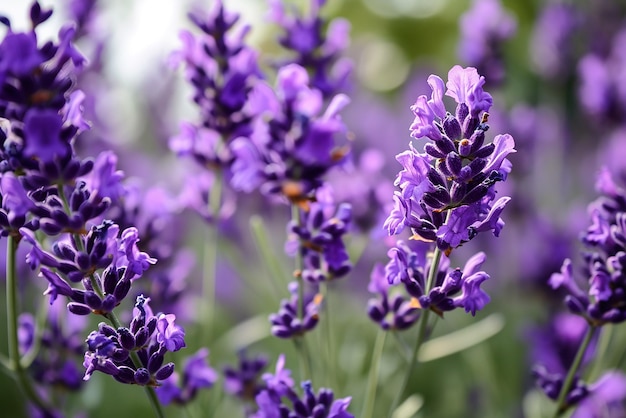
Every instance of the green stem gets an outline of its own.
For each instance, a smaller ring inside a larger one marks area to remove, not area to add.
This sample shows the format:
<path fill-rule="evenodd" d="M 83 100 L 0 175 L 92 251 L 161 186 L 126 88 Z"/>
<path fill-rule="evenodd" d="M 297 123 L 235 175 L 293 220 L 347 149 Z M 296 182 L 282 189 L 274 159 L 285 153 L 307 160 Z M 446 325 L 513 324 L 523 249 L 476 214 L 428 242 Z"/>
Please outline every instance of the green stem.
<path fill-rule="evenodd" d="M 579 368 L 585 353 L 598 327 L 590 324 L 589 328 L 588 328 L 574 360 L 563 383 L 561 390 L 557 399 L 557 403 L 555 412 L 552 418 L 558 418 L 561 414 L 567 410 L 569 406 L 565 402 L 566 397 L 572 385 L 575 375 Z"/>
<path fill-rule="evenodd" d="M 22 366 L 20 360 L 18 336 L 18 314 L 16 264 L 16 254 L 18 243 L 13 235 L 9 234 L 7 241 L 6 274 L 6 298 L 7 320 L 9 363 L 10 368 L 19 385 L 27 397 L 32 402 L 46 415 L 48 414 L 53 415 L 53 407 L 38 394 L 26 370 Z"/>
<path fill-rule="evenodd" d="M 372 356 L 368 381 L 368 385 L 363 411 L 361 415 L 362 418 L 371 418 L 373 414 L 378 383 L 379 367 L 380 360 L 383 352 L 387 331 L 380 329 L 377 336 Z"/>
<path fill-rule="evenodd" d="M 321 319 L 325 334 L 325 345 L 324 342 L 324 338 L 321 339 L 327 362 L 327 371 L 329 378 L 327 383 L 330 387 L 337 388 L 336 373 L 337 368 L 334 361 L 335 345 L 332 330 L 332 323 L 330 311 L 330 294 L 327 282 L 320 283 L 320 288 L 323 298 L 323 314 Z"/>
<path fill-rule="evenodd" d="M 270 239 L 264 225 L 262 218 L 257 215 L 255 215 L 250 218 L 250 227 L 252 231 L 256 247 L 259 252 L 264 263 L 268 269 L 272 279 L 270 282 L 274 290 L 276 295 L 278 295 L 282 292 L 282 288 L 286 283 L 281 278 L 286 277 L 287 273 L 273 251 L 270 249 L 272 248 Z"/>
<path fill-rule="evenodd" d="M 404 375 L 403 381 L 391 407 L 389 414 L 391 417 L 404 395 L 411 375 L 416 364 L 419 350 L 426 338 L 428 324 L 428 320 L 430 315 L 430 308 L 423 311 L 419 320 L 420 324 L 419 325 L 418 336 L 412 351 L 409 364 L 407 371 Z M 439 270 L 439 266 L 443 252 L 436 246 L 434 253 L 428 276 L 424 294 L 428 294 L 434 283 Z"/>
<path fill-rule="evenodd" d="M 296 276 L 298 284 L 298 303 L 297 312 L 300 319 L 301 319 L 305 316 L 304 307 L 304 288 L 302 276 L 303 261 L 302 256 L 302 246 L 300 240 L 299 242 L 295 258 L 295 266 L 294 275 Z M 291 206 L 291 211 L 292 219 L 296 224 L 299 227 L 301 223 L 300 209 L 297 205 L 293 204 Z"/>
<path fill-rule="evenodd" d="M 298 353 L 298 357 L 299 361 L 301 377 L 300 380 L 303 381 L 312 379 L 312 369 L 311 362 L 304 337 L 304 336 L 293 337 L 294 344 Z"/>
<path fill-rule="evenodd" d="M 218 251 L 219 223 L 219 217 L 222 198 L 223 184 L 222 173 L 220 169 L 215 170 L 215 176 L 208 203 L 213 222 L 209 227 L 208 235 L 204 247 L 204 269 L 202 289 L 202 308 L 201 317 L 206 326 L 202 328 L 205 330 L 205 338 L 201 338 L 207 345 L 209 342 L 215 309 L 216 293 L 216 276 Z"/>

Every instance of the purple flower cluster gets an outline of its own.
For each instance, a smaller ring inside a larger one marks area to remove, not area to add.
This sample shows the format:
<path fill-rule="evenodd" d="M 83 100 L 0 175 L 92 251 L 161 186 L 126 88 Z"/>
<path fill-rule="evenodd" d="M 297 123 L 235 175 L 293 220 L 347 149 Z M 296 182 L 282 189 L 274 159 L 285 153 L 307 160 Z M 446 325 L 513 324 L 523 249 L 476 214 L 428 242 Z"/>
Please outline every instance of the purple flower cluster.
<path fill-rule="evenodd" d="M 320 9 L 327 2 L 323 0 L 311 0 L 308 16 L 299 15 L 294 9 L 292 15 L 288 14 L 283 0 L 270 0 L 270 19 L 279 24 L 283 32 L 279 38 L 279 42 L 284 48 L 293 52 L 296 56 L 282 64 L 294 63 L 306 68 L 311 75 L 311 86 L 321 91 L 324 97 L 328 98 L 345 89 L 352 67 L 351 61 L 341 55 L 348 45 L 350 25 L 345 19 L 337 18 L 329 22 L 326 29 L 324 19 L 320 16 Z"/>
<path fill-rule="evenodd" d="M 310 200 L 314 191 L 322 185 L 321 177 L 330 169 L 343 162 L 349 150 L 346 146 L 338 143 L 336 137 L 341 135 L 345 136 L 347 130 L 338 113 L 350 100 L 343 94 L 334 96 L 324 113 L 320 114 L 324 102 L 320 91 L 309 86 L 309 76 L 304 68 L 296 64 L 290 64 L 279 69 L 275 91 L 267 84 L 258 84 L 254 99 L 263 111 L 261 118 L 256 119 L 250 136 L 235 139 L 232 144 L 235 160 L 232 166 L 232 184 L 235 189 L 249 192 L 258 188 L 265 195 L 286 197 L 291 203 L 301 203 Z"/>
<path fill-rule="evenodd" d="M 623 303 L 626 295 L 626 189 L 617 185 L 608 170 L 602 170 L 595 187 L 602 195 L 588 207 L 592 223 L 581 238 L 590 251 L 584 253 L 583 277 L 587 277 L 588 292 L 579 287 L 570 258 L 565 260 L 560 273 L 554 273 L 550 279 L 550 284 L 554 289 L 563 288 L 567 293 L 565 303 L 571 312 L 583 316 L 592 326 L 599 326 L 609 323 L 620 323 L 626 321 L 626 308 Z"/>
<path fill-rule="evenodd" d="M 208 361 L 209 350 L 204 347 L 197 352 L 186 360 L 183 366 L 182 380 L 176 371 L 169 377 L 163 381 L 156 391 L 161 403 L 167 405 L 171 403 L 186 404 L 192 401 L 196 397 L 198 390 L 212 387 L 217 379 L 217 372 L 209 366 Z"/>
<path fill-rule="evenodd" d="M 446 94 L 457 101 L 456 116 L 446 112 L 443 101 L 444 81 L 433 74 L 427 79 L 432 91 L 431 98 L 421 94 L 411 109 L 416 117 L 410 129 L 412 137 L 432 139 L 424 147 L 425 153 L 420 153 L 413 147 L 395 157 L 403 167 L 394 183 L 401 189 L 394 193 L 395 206 L 384 224 L 390 235 L 398 234 L 409 226 L 414 238 L 431 243 L 447 255 L 454 249 L 474 238 L 479 232 L 492 231 L 496 237 L 504 225 L 500 215 L 510 197 L 502 197 L 495 201 L 496 195 L 495 184 L 506 179 L 511 167 L 506 157 L 515 150 L 512 137 L 508 134 L 496 136 L 493 143 L 485 144 L 487 113 L 492 104 L 492 96 L 481 89 L 486 80 L 473 68 L 454 66 L 449 73 Z M 473 315 L 489 301 L 489 296 L 479 287 L 490 276 L 479 269 L 485 258 L 483 253 L 477 254 L 468 261 L 464 269 L 457 268 L 448 272 L 448 259 L 436 260 L 435 271 L 431 272 L 434 257 L 428 257 L 429 246 L 415 251 L 402 241 L 398 241 L 397 246 L 388 252 L 390 260 L 385 269 L 388 282 L 393 285 L 404 283 L 408 293 L 417 300 L 413 303 L 424 309 L 431 309 L 439 314 L 460 307 Z"/>
<path fill-rule="evenodd" d="M 504 224 L 499 217 L 510 197 L 501 197 L 496 201 L 495 183 L 505 180 L 512 166 L 506 157 L 515 151 L 513 138 L 509 135 L 497 135 L 492 143 L 485 144 L 485 133 L 488 129 L 486 113 L 492 105 L 492 96 L 481 89 L 485 81 L 474 68 L 463 68 L 456 66 L 450 70 L 446 94 L 457 101 L 456 117 L 446 111 L 443 103 L 444 83 L 441 78 L 431 74 L 428 81 L 433 91 L 430 99 L 422 94 L 411 108 L 416 117 L 411 127 L 412 137 L 432 139 L 424 146 L 425 154 L 420 153 L 413 147 L 398 155 L 397 159 L 403 167 L 394 184 L 401 189 L 394 194 L 395 207 L 384 224 L 391 236 L 397 234 L 409 226 L 415 235 L 427 241 L 435 241 L 440 249 L 448 252 L 475 237 L 478 232 L 491 231 L 497 237 Z"/>
<path fill-rule="evenodd" d="M 268 363 L 268 359 L 264 356 L 258 356 L 249 358 L 243 349 L 238 354 L 239 359 L 237 367 L 228 366 L 224 368 L 223 372 L 224 380 L 224 391 L 245 401 L 253 401 L 257 394 L 265 388 L 265 384 L 259 380 Z"/>
<path fill-rule="evenodd" d="M 503 9 L 499 0 L 473 0 L 472 8 L 462 15 L 460 22 L 461 37 L 458 51 L 461 59 L 470 65 L 475 67 L 493 83 L 501 82 L 504 77 L 504 67 L 502 49 L 503 42 L 512 37 L 516 31 L 516 21 L 514 17 Z"/>
<path fill-rule="evenodd" d="M 371 319 L 380 325 L 382 329 L 387 330 L 392 329 L 397 330 L 401 330 L 409 328 L 419 319 L 420 305 L 417 299 L 412 298 L 399 293 L 390 294 L 391 286 L 385 274 L 385 270 L 382 264 L 377 263 L 372 270 L 370 282 L 368 286 L 368 291 L 378 295 L 378 299 L 370 299 L 368 303 L 368 314 Z"/>
<path fill-rule="evenodd" d="M 308 292 L 303 295 L 302 302 L 300 301 L 299 288 L 300 284 L 296 282 L 291 282 L 288 287 L 291 295 L 290 299 L 285 299 L 281 301 L 281 305 L 278 312 L 270 315 L 269 320 L 272 325 L 271 330 L 272 334 L 280 338 L 290 338 L 299 336 L 312 329 L 318 324 L 320 306 L 323 300 L 321 294 L 317 292 L 317 285 L 311 285 L 313 292 Z M 302 311 L 298 308 L 302 305 Z"/>
<path fill-rule="evenodd" d="M 225 9 L 222 1 L 217 1 L 211 13 L 206 18 L 193 13 L 189 16 L 195 26 L 203 32 L 200 36 L 194 36 L 191 32 L 183 31 L 180 35 L 184 45 L 172 58 L 172 63 L 176 65 L 183 63 L 185 67 L 185 76 L 194 88 L 193 100 L 201 111 L 201 120 L 199 124 L 185 123 L 181 125 L 181 133 L 170 140 L 170 148 L 179 155 L 187 155 L 192 157 L 204 167 L 213 166 L 221 167 L 230 165 L 234 157 L 231 147 L 231 141 L 240 136 L 248 136 L 251 131 L 251 123 L 255 113 L 254 107 L 249 104 L 251 92 L 254 84 L 262 75 L 257 65 L 257 54 L 245 44 L 244 38 L 249 29 L 248 25 L 235 31 L 235 26 L 239 19 L 239 15 L 229 13 Z"/>
<path fill-rule="evenodd" d="M 88 380 L 96 370 L 112 376 L 119 382 L 127 384 L 137 384 L 143 386 L 157 386 L 162 381 L 171 376 L 174 370 L 174 363 L 163 364 L 165 353 L 178 351 L 185 346 L 183 329 L 175 324 L 175 316 L 171 314 L 162 314 L 154 315 L 148 304 L 149 299 L 139 295 L 133 311 L 133 318 L 129 328 L 120 327 L 116 329 L 104 323 L 100 323 L 97 331 L 92 331 L 86 340 L 88 349 L 85 353 L 84 364 L 86 369 L 84 380 Z M 130 357 L 134 355 L 140 360 L 138 365 Z"/>
<path fill-rule="evenodd" d="M 267 387 L 256 396 L 258 411 L 251 416 L 251 418 L 351 418 L 355 417 L 346 410 L 350 404 L 351 398 L 335 399 L 332 390 L 323 388 L 316 394 L 313 390 L 311 382 L 307 381 L 302 383 L 303 395 L 301 396 L 295 391 L 294 383 L 290 376 L 291 372 L 284 368 L 284 355 L 278 358 L 275 375 L 267 374 L 263 376 Z"/>
<path fill-rule="evenodd" d="M 287 226 L 288 234 L 288 239 L 286 243 L 286 253 L 292 256 L 296 255 L 302 258 L 303 266 L 300 274 L 305 281 L 313 283 L 340 278 L 349 273 L 351 269 L 351 265 L 348 254 L 343 241 L 343 237 L 349 230 L 351 222 L 351 206 L 344 202 L 336 208 L 330 199 L 323 200 L 323 193 L 318 191 L 316 201 L 309 204 L 308 211 L 302 211 L 299 223 L 292 219 Z"/>

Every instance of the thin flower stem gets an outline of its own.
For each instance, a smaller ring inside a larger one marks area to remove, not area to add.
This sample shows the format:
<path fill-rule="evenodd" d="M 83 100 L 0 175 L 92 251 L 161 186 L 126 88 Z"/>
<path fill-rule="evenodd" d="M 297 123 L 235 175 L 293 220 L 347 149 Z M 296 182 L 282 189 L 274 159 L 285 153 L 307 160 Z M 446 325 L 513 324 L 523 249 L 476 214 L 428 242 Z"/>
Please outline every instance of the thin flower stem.
<path fill-rule="evenodd" d="M 270 282 L 274 289 L 275 294 L 279 295 L 282 290 L 282 286 L 286 283 L 281 279 L 287 275 L 281 264 L 274 253 L 271 249 L 271 243 L 261 216 L 255 215 L 250 218 L 250 227 L 253 233 L 255 244 L 269 272 L 272 279 Z"/>
<path fill-rule="evenodd" d="M 418 336 L 412 351 L 408 368 L 398 392 L 390 409 L 389 416 L 391 416 L 404 396 L 409 380 L 417 361 L 417 355 L 421 346 L 425 340 L 428 326 L 428 321 L 430 314 L 430 310 L 427 309 L 423 311 L 419 320 L 420 324 L 419 325 Z M 434 283 L 439 270 L 439 266 L 443 252 L 436 246 L 427 279 L 426 289 L 424 293 L 428 294 Z"/>
<path fill-rule="evenodd" d="M 565 379 L 557 400 L 556 409 L 553 418 L 557 418 L 568 409 L 569 405 L 565 404 L 566 397 L 572 385 L 575 375 L 579 368 L 585 353 L 598 327 L 590 324 L 588 328 L 581 344 Z"/>
<path fill-rule="evenodd" d="M 218 169 L 215 172 L 215 176 L 208 203 L 211 217 L 213 222 L 209 227 L 208 235 L 204 247 L 204 269 L 202 289 L 202 310 L 201 317 L 206 325 L 203 329 L 205 334 L 205 344 L 209 343 L 215 310 L 216 290 L 217 259 L 219 231 L 219 217 L 222 198 L 223 186 L 222 170 Z"/>
<path fill-rule="evenodd" d="M 373 414 L 378 383 L 379 369 L 380 360 L 383 352 L 387 331 L 380 329 L 378 332 L 372 355 L 368 380 L 368 386 L 362 414 L 361 415 L 362 418 L 372 418 Z"/>
<path fill-rule="evenodd" d="M 53 416 L 53 407 L 39 395 L 26 371 L 22 366 L 20 361 L 18 331 L 17 281 L 16 272 L 16 255 L 18 243 L 13 235 L 9 234 L 7 241 L 6 274 L 6 293 L 7 327 L 8 335 L 7 335 L 9 358 L 9 366 L 19 385 L 27 397 L 32 402 L 46 415 Z"/>
<path fill-rule="evenodd" d="M 306 343 L 303 335 L 298 337 L 294 337 L 293 340 L 295 346 L 298 353 L 299 365 L 300 365 L 301 381 L 304 381 L 308 379 L 312 379 L 312 370 L 310 358 L 306 347 Z"/>
<path fill-rule="evenodd" d="M 326 356 L 327 362 L 328 383 L 330 387 L 337 388 L 336 373 L 336 366 L 334 360 L 335 347 L 332 329 L 332 325 L 330 303 L 330 295 L 328 283 L 322 282 L 320 284 L 320 288 L 323 298 L 323 307 L 322 326 L 325 332 L 325 344 L 323 344 L 324 340 L 322 336 L 322 343 L 325 347 L 324 351 Z"/>
<path fill-rule="evenodd" d="M 298 283 L 298 306 L 297 310 L 299 318 L 303 318 L 305 314 L 304 309 L 304 288 L 302 276 L 303 261 L 302 256 L 302 246 L 299 240 L 297 250 L 295 258 L 295 266 L 294 275 L 296 276 Z M 291 211 L 292 219 L 295 223 L 297 227 L 300 227 L 301 222 L 300 209 L 296 204 L 291 204 Z"/>

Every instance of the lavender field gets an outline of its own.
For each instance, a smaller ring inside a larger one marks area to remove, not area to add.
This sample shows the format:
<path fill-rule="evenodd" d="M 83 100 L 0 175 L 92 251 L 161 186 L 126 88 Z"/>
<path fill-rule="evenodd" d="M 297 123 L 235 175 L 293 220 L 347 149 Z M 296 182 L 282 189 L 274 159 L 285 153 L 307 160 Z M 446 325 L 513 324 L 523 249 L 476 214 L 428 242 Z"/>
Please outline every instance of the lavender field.
<path fill-rule="evenodd" d="M 164 417 L 201 418 L 559 418 L 626 418 L 626 122 L 626 3 L 619 1 L 229 0 L 184 1 L 144 0 L 0 0 L 0 272 L 4 286 L 0 287 L 0 416 L 10 418 Z"/>

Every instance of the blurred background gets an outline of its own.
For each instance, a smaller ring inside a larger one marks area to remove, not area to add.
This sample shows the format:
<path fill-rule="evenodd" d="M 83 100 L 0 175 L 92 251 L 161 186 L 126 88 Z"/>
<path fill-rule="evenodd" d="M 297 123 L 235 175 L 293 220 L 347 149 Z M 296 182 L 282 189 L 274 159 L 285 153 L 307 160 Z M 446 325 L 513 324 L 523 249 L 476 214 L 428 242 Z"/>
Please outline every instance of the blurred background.
<path fill-rule="evenodd" d="M 401 166 L 393 158 L 410 144 L 409 127 L 414 117 L 409 108 L 420 94 L 431 94 L 426 79 L 430 73 L 445 77 L 453 64 L 476 66 L 486 78 L 485 90 L 494 96 L 488 136 L 509 132 L 515 139 L 518 152 L 510 157 L 514 167 L 509 181 L 501 186 L 500 193 L 514 198 L 503 214 L 506 225 L 499 238 L 481 237 L 452 254 L 452 264 L 462 266 L 469 256 L 482 249 L 488 254 L 484 268 L 493 278 L 485 286 L 493 301 L 474 317 L 455 311 L 438 324 L 434 338 L 471 326 L 476 342 L 465 334 L 429 345 L 430 358 L 419 366 L 409 385 L 415 396 L 404 417 L 534 417 L 551 408 L 534 386 L 531 373 L 538 338 L 547 341 L 543 331 L 557 312 L 563 311 L 560 295 L 550 291 L 545 283 L 553 272 L 558 272 L 565 257 L 577 258 L 579 232 L 588 226 L 587 205 L 595 196 L 594 181 L 602 165 L 623 181 L 626 177 L 626 58 L 620 50 L 626 6 L 624 1 L 583 1 L 332 0 L 322 9 L 325 19 L 344 18 L 350 23 L 351 42 L 345 53 L 354 63 L 348 94 L 352 101 L 342 115 L 354 138 L 351 170 L 331 173 L 337 201 L 351 201 L 356 219 L 348 244 L 355 267 L 348 277 L 337 283 L 328 302 L 333 309 L 332 327 L 338 359 L 333 390 L 339 396 L 353 396 L 351 411 L 358 417 L 364 395 L 377 326 L 367 318 L 368 283 L 374 264 L 387 262 L 386 252 L 392 243 L 381 226 L 394 194 L 393 181 Z M 195 266 L 174 271 L 187 279 L 185 289 L 196 289 L 202 275 L 207 229 L 203 219 L 184 206 L 189 166 L 168 149 L 168 139 L 178 134 L 181 121 L 195 121 L 199 117 L 181 69 L 167 63 L 173 51 L 181 48 L 180 29 L 193 30 L 186 13 L 210 9 L 211 1 L 96 0 L 93 15 L 77 45 L 93 65 L 77 81 L 77 86 L 91 96 L 92 130 L 85 133 L 85 153 L 113 148 L 130 183 L 147 189 L 156 185 L 180 204 L 159 221 L 174 250 L 185 248 Z M 203 302 L 192 298 L 187 328 L 189 353 L 195 351 L 208 332 L 211 365 L 218 370 L 236 361 L 236 350 L 246 346 L 250 352 L 268 354 L 271 369 L 279 352 L 285 352 L 291 369 L 298 369 L 293 346 L 270 336 L 267 317 L 287 294 L 286 289 L 276 290 L 269 285 L 276 270 L 267 267 L 261 246 L 269 249 L 283 270 L 282 284 L 286 284 L 293 261 L 283 254 L 288 208 L 268 205 L 255 194 L 234 198 L 235 213 L 224 228 L 232 239 L 218 248 L 217 300 L 210 332 L 194 321 L 194 313 Z M 109 417 L 151 416 L 142 390 L 117 384 L 108 376 L 97 374 L 79 394 L 67 397 L 68 416 Z M 285 53 L 276 41 L 281 29 L 267 20 L 268 6 L 263 0 L 223 0 L 227 9 L 241 14 L 241 20 L 252 27 L 247 39 L 261 54 L 261 63 L 267 68 Z M 388 339 L 383 358 L 375 417 L 383 417 L 399 383 L 399 374 L 406 364 L 401 354 L 403 342 L 410 344 L 416 333 L 409 330 L 397 339 Z M 237 401 L 222 395 L 219 381 L 187 411 L 193 418 L 242 416 Z M 41 1 L 55 11 L 52 19 L 40 27 L 39 40 L 54 38 L 79 0 Z M 19 418 L 24 416 L 22 397 L 11 380 L 0 374 L 0 415 Z M 29 0 L 0 0 L 0 15 L 10 16 L 14 29 L 27 29 Z M 259 245 L 250 228 L 250 215 L 261 212 L 269 238 Z M 28 307 L 47 302 L 37 299 L 37 284 L 30 283 L 22 290 Z M 621 350 L 603 356 L 604 367 L 624 369 Z M 329 384 L 328 371 L 320 370 L 313 374 L 316 387 Z M 328 342 L 318 329 L 311 339 L 320 350 Z M 612 346 L 626 343 L 624 332 L 616 326 Z M 292 1 L 297 10 L 307 10 L 309 1 Z M 168 416 L 186 416 L 180 409 L 168 407 Z M 0 335 L 6 334 L 3 312 Z"/>

